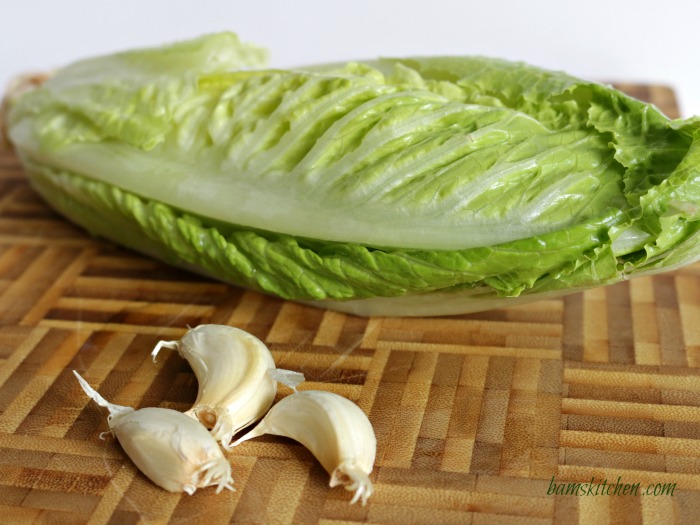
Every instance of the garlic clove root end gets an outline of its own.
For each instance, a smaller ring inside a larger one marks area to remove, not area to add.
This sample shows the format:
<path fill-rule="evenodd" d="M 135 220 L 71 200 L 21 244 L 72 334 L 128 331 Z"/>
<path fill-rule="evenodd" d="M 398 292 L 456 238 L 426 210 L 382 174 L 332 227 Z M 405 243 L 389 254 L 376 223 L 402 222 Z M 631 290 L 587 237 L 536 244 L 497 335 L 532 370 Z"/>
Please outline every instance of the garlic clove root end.
<path fill-rule="evenodd" d="M 356 466 L 343 463 L 334 470 L 331 474 L 330 487 L 342 486 L 349 491 L 355 491 L 350 503 L 353 504 L 360 500 L 363 507 L 365 506 L 369 497 L 373 494 L 373 486 L 366 472 Z"/>

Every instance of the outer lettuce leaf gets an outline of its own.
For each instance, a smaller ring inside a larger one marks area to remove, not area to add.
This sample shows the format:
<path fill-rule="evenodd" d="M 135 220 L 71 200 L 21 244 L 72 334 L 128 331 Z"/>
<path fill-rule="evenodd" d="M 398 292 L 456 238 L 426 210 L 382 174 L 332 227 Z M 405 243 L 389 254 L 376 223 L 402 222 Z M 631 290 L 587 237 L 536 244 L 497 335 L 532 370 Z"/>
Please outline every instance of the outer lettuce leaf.
<path fill-rule="evenodd" d="M 523 64 L 479 57 L 428 57 L 314 66 L 290 70 L 260 69 L 265 53 L 227 33 L 156 49 L 135 51 L 79 62 L 62 70 L 42 87 L 21 97 L 10 110 L 9 133 L 37 189 L 60 211 L 95 234 L 216 278 L 285 297 L 360 313 L 403 315 L 464 312 L 498 305 L 499 298 L 538 297 L 614 282 L 634 275 L 677 267 L 699 258 L 700 120 L 671 121 L 654 107 L 605 86 Z"/>
<path fill-rule="evenodd" d="M 95 59 L 69 67 L 19 103 L 12 114 L 12 138 L 20 152 L 36 161 L 78 173 L 84 173 L 147 197 L 225 222 L 306 237 L 392 247 L 462 249 L 544 234 L 591 218 L 603 216 L 624 205 L 623 170 L 614 160 L 607 138 L 591 127 L 573 126 L 555 128 L 516 107 L 470 100 L 465 81 L 449 84 L 453 90 L 397 62 L 388 75 L 369 65 L 351 64 L 337 71 L 322 72 L 232 69 L 228 62 L 219 71 L 203 58 L 202 70 L 167 70 L 154 51 L 124 55 L 113 74 L 108 67 L 116 58 Z M 181 44 L 164 51 L 168 58 L 184 52 L 190 62 L 190 46 Z M 217 46 L 237 46 L 236 40 L 216 36 Z M 150 60 L 155 64 L 150 79 L 144 72 Z M 216 198 L 224 192 L 237 202 Z"/>

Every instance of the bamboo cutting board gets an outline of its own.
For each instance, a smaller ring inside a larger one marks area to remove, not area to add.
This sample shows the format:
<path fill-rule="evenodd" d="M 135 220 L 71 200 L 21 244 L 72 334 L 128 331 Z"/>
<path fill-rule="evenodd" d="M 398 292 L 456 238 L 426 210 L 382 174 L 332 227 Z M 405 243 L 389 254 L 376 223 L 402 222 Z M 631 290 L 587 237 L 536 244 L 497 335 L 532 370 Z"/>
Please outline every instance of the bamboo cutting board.
<path fill-rule="evenodd" d="M 278 524 L 444 524 L 693 523 L 700 514 L 700 265 L 529 305 L 462 316 L 430 319 L 362 318 L 310 308 L 230 287 L 176 270 L 84 234 L 50 211 L 30 188 L 14 156 L 0 156 L 0 523 L 130 524 L 135 523 Z M 155 365 L 148 354 L 159 340 L 180 338 L 187 325 L 222 322 L 250 331 L 269 345 L 279 367 L 303 371 L 310 387 L 335 391 L 357 402 L 373 423 L 379 443 L 373 479 L 375 491 L 367 506 L 349 505 L 350 492 L 328 486 L 328 476 L 306 450 L 289 439 L 267 437 L 245 443 L 229 454 L 237 491 L 218 494 L 207 488 L 191 496 L 168 493 L 154 486 L 135 469 L 113 438 L 98 438 L 106 429 L 106 411 L 85 398 L 70 370 L 76 369 L 111 402 L 138 407 L 159 406 L 185 410 L 193 403 L 198 385 L 190 368 L 175 352 L 163 352 Z M 677 112 L 673 92 L 664 87 L 629 85 L 619 87 L 656 104 L 673 117 Z M 594 480 L 599 494 L 557 495 L 557 486 Z M 649 486 L 673 488 L 673 495 L 642 494 Z M 599 493 L 602 481 L 619 487 L 612 495 Z M 624 485 L 639 484 L 638 494 L 623 494 Z"/>

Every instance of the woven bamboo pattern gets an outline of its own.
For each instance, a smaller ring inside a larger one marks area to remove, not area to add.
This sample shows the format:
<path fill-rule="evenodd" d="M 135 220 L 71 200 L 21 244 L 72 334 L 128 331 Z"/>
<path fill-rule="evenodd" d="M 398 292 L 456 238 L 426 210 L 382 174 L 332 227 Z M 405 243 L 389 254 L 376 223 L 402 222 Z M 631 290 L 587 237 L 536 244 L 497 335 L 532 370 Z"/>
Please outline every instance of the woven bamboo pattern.
<path fill-rule="evenodd" d="M 324 311 L 224 285 L 169 267 L 85 234 L 51 211 L 30 188 L 16 158 L 9 151 L 0 156 L 0 522 L 4 524 L 54 523 L 127 524 L 146 523 L 267 524 L 449 524 L 694 523 L 700 514 L 700 265 L 532 304 L 461 316 L 422 319 L 364 318 Z M 198 384 L 188 364 L 174 352 L 163 350 L 154 365 L 149 352 L 159 340 L 180 338 L 188 327 L 203 323 L 229 324 L 251 332 L 269 346 L 279 367 L 302 371 L 308 379 L 304 387 L 331 390 L 352 399 L 368 414 L 377 434 L 378 452 L 372 479 L 376 489 L 367 506 L 349 505 L 351 493 L 328 486 L 329 477 L 306 449 L 289 439 L 268 436 L 244 443 L 229 454 L 237 491 L 218 494 L 208 488 L 191 495 L 165 493 L 137 471 L 112 437 L 99 438 L 107 430 L 106 413 L 85 396 L 70 371 L 77 370 L 111 402 L 135 407 L 158 406 L 187 410 L 195 399 Z M 641 484 L 640 494 L 564 495 L 551 487 L 590 482 Z M 670 116 L 678 115 L 673 90 L 658 86 L 622 85 L 622 89 L 657 104 Z M 674 495 L 642 494 L 647 485 L 674 485 Z"/>

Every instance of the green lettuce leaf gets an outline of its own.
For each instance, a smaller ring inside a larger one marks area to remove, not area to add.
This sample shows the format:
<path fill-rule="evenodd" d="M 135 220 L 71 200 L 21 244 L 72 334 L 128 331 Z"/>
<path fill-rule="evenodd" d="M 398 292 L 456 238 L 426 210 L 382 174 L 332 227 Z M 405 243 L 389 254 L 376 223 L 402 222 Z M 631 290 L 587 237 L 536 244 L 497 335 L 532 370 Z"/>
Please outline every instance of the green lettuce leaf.
<path fill-rule="evenodd" d="M 265 52 L 226 32 L 164 47 L 89 59 L 62 69 L 46 83 L 15 101 L 9 112 L 9 134 L 37 190 L 60 211 L 92 232 L 153 256 L 222 280 L 295 300 L 365 314 L 417 315 L 466 312 L 610 283 L 636 275 L 667 270 L 689 263 L 700 257 L 697 235 L 700 213 L 700 119 L 671 120 L 654 107 L 609 87 L 520 63 L 480 57 L 433 57 L 386 59 L 281 70 L 264 68 Z"/>

